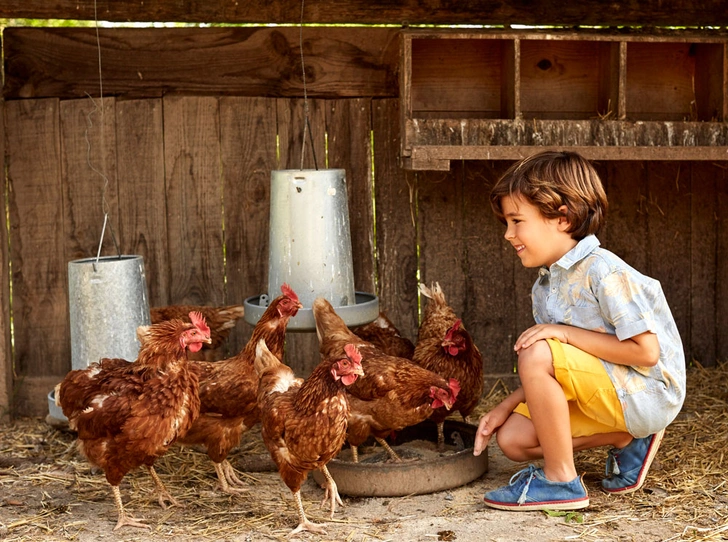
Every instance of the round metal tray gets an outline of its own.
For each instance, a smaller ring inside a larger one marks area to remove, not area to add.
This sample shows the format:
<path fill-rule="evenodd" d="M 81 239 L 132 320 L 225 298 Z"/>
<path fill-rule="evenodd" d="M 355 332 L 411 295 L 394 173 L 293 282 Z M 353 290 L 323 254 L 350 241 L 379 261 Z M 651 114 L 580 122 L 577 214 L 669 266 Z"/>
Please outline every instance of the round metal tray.
<path fill-rule="evenodd" d="M 337 314 L 343 319 L 347 326 L 352 327 L 365 324 L 374 321 L 379 315 L 379 301 L 377 296 L 371 293 L 355 292 L 355 305 L 334 307 Z M 287 331 L 310 332 L 317 330 L 312 308 L 301 308 L 294 317 L 289 320 Z M 267 309 L 267 305 L 260 305 L 261 294 L 244 299 L 245 314 L 244 318 L 247 323 L 255 325 Z"/>
<path fill-rule="evenodd" d="M 445 438 L 446 446 L 450 451 L 433 458 L 417 459 L 410 459 L 411 455 L 418 456 L 416 441 L 428 441 L 436 444 L 437 438 L 436 424 L 429 421 L 410 427 L 398 433 L 395 439 L 389 442 L 404 459 L 401 463 L 391 461 L 368 463 L 366 458 L 360 456 L 360 463 L 355 463 L 337 458 L 329 462 L 327 467 L 336 482 L 339 492 L 344 495 L 369 497 L 384 496 L 400 496 L 430 493 L 462 486 L 482 476 L 488 469 L 488 457 L 487 450 L 479 456 L 473 456 L 473 446 L 477 427 L 460 422 L 445 420 Z M 312 474 L 317 483 L 324 484 L 324 478 L 320 471 L 316 470 Z"/>

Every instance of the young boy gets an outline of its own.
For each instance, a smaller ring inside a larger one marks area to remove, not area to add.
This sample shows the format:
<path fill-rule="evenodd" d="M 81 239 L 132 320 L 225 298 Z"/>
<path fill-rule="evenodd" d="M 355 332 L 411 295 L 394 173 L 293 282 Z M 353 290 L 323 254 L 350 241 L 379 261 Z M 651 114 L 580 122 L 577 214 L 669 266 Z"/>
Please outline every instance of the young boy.
<path fill-rule="evenodd" d="M 667 426 L 677 415 L 685 398 L 685 362 L 681 340 L 659 282 L 640 273 L 600 245 L 595 235 L 605 220 L 608 202 L 600 180 L 590 163 L 573 152 L 542 152 L 513 165 L 494 186 L 490 201 L 497 218 L 507 226 L 505 235 L 525 267 L 539 267 L 539 276 L 531 291 L 535 325 L 522 333 L 515 342 L 521 386 L 480 420 L 473 452 L 479 456 L 494 433 L 505 456 L 518 463 L 543 458 L 543 469 L 531 465 L 514 475 L 508 485 L 485 494 L 486 505 L 505 510 L 580 509 L 589 505 L 587 490 L 575 469 L 573 451 L 609 445 L 605 478 L 601 481 L 605 492 L 628 493 L 641 488 Z"/>

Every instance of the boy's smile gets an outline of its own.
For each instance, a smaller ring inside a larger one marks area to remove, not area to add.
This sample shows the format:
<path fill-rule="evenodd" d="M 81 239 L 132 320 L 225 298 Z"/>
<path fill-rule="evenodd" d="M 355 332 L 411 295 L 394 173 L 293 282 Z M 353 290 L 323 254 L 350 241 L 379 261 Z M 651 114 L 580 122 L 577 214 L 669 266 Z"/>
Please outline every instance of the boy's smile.
<path fill-rule="evenodd" d="M 572 238 L 570 233 L 566 231 L 569 226 L 566 216 L 552 219 L 546 218 L 537 207 L 518 196 L 513 197 L 507 196 L 502 199 L 502 207 L 507 225 L 505 237 L 513 246 L 524 267 L 548 267 L 557 261 L 577 244 L 577 240 Z M 564 205 L 563 212 L 567 211 Z"/>

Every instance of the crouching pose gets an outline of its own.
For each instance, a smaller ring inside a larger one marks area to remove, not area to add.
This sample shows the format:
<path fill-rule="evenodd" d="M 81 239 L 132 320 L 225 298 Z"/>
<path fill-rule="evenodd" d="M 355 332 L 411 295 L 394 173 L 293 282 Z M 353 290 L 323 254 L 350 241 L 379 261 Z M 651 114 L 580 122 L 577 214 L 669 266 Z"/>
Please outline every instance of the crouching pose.
<path fill-rule="evenodd" d="M 491 203 L 497 218 L 506 225 L 505 239 L 511 243 L 524 266 L 541 268 L 531 294 L 536 325 L 525 330 L 515 342 L 521 386 L 480 420 L 473 453 L 480 455 L 495 432 L 499 447 L 508 458 L 519 463 L 543 458 L 543 469 L 531 465 L 514 475 L 508 485 L 487 493 L 484 500 L 488 506 L 505 510 L 580 509 L 589 505 L 588 492 L 575 469 L 573 451 L 609 445 L 602 488 L 609 493 L 628 493 L 641 488 L 666 428 L 678 414 L 685 398 L 685 362 L 681 339 L 659 282 L 638 272 L 608 250 L 603 249 L 595 235 L 605 220 L 608 202 L 600 180 L 592 165 L 576 153 L 547 151 L 527 158 L 511 167 L 491 190 Z"/>

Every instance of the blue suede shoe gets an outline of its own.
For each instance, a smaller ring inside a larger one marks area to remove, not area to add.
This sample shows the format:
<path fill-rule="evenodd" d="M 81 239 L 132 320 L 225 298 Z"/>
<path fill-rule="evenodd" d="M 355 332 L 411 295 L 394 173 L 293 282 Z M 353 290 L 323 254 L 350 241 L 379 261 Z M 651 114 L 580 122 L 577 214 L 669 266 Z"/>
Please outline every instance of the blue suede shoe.
<path fill-rule="evenodd" d="M 606 478 L 601 481 L 604 490 L 613 494 L 634 492 L 643 486 L 648 471 L 653 461 L 665 432 L 664 429 L 645 438 L 635 439 L 622 449 L 611 449 L 608 453 L 606 472 Z"/>
<path fill-rule="evenodd" d="M 545 510 L 572 510 L 584 508 L 589 505 L 589 498 L 585 487 L 580 476 L 569 482 L 553 482 L 546 479 L 542 469 L 538 469 L 533 464 L 514 474 L 507 486 L 486 493 L 484 497 L 485 504 L 493 508 L 504 510 L 524 511 Z"/>

